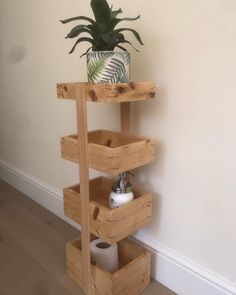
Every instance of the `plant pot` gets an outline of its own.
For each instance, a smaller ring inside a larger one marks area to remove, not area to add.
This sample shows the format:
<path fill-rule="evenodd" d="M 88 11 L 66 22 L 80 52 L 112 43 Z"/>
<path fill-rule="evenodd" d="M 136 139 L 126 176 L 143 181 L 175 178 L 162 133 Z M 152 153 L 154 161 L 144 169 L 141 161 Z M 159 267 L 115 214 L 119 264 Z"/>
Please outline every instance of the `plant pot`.
<path fill-rule="evenodd" d="M 128 83 L 130 79 L 130 52 L 124 52 L 102 51 L 98 51 L 96 52 L 89 52 L 87 55 L 87 60 L 88 82 L 91 83 L 101 83 L 105 84 L 118 83 Z"/>

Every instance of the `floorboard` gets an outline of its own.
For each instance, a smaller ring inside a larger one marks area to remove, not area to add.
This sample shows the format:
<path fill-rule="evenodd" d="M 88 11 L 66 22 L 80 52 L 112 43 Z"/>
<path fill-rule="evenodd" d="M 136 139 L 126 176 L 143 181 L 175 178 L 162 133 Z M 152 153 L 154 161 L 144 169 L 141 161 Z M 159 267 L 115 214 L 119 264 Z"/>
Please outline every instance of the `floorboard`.
<path fill-rule="evenodd" d="M 0 271 L 0 294 L 5 295 L 33 295 L 31 294 L 44 295 L 54 294 L 63 295 L 70 295 L 70 292 L 59 283 L 54 278 L 43 266 L 39 264 L 37 260 L 26 250 L 17 243 L 17 241 L 8 234 L 0 227 L 0 235 L 1 239 L 0 246 L 0 260 L 1 264 Z"/>

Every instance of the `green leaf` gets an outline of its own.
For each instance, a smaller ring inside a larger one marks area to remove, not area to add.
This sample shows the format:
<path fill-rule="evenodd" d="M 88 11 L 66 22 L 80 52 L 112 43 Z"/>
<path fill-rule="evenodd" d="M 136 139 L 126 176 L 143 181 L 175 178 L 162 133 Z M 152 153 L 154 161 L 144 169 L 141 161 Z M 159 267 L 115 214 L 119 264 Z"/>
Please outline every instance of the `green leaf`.
<path fill-rule="evenodd" d="M 111 19 L 115 19 L 119 13 L 120 14 L 124 12 L 120 9 L 115 11 L 112 11 L 112 7 L 111 6 L 110 15 Z"/>
<path fill-rule="evenodd" d="M 121 33 L 119 33 L 118 36 L 118 40 L 117 44 L 120 43 L 122 43 L 125 39 L 124 35 Z"/>
<path fill-rule="evenodd" d="M 118 41 L 118 37 L 119 35 L 113 31 L 110 32 L 106 34 L 101 34 L 101 38 L 108 44 L 114 44 Z"/>
<path fill-rule="evenodd" d="M 82 42 L 88 42 L 92 44 L 92 51 L 112 51 L 117 46 L 122 50 L 127 50 L 123 47 L 119 45 L 123 43 L 127 43 L 132 46 L 130 42 L 126 40 L 124 36 L 121 32 L 130 31 L 135 37 L 140 44 L 143 45 L 143 43 L 138 33 L 134 30 L 127 28 L 123 28 L 115 30 L 116 25 L 123 21 L 134 21 L 140 18 L 140 14 L 136 17 L 132 18 L 117 18 L 118 15 L 122 13 L 122 9 L 114 10 L 112 6 L 110 8 L 106 0 L 90 0 L 90 4 L 94 14 L 95 20 L 88 17 L 81 16 L 74 17 L 60 21 L 65 24 L 75 21 L 87 21 L 89 24 L 79 24 L 70 30 L 66 37 L 67 38 L 79 38 L 74 45 L 69 53 L 73 53 L 77 45 Z M 89 37 L 83 37 L 83 33 L 89 34 Z"/>
<path fill-rule="evenodd" d="M 139 52 L 139 50 L 134 47 L 131 42 L 130 42 L 126 40 L 124 40 L 123 43 L 126 43 L 132 46 L 132 47 L 135 51 Z"/>
<path fill-rule="evenodd" d="M 143 45 L 144 45 L 141 39 L 139 34 L 134 30 L 129 28 L 120 28 L 122 29 L 117 29 L 116 32 L 121 33 L 119 32 L 129 31 L 133 33 L 133 34 L 142 46 Z"/>
<path fill-rule="evenodd" d="M 93 51 L 102 51 L 113 50 L 109 48 L 108 50 L 109 44 L 106 43 L 100 36 L 100 35 L 95 39 L 94 40 Z"/>
<path fill-rule="evenodd" d="M 102 26 L 110 21 L 110 9 L 106 0 L 91 0 L 91 2 L 90 4 L 94 14 L 95 18 L 96 21 L 99 26 L 101 25 Z"/>
<path fill-rule="evenodd" d="M 60 20 L 60 22 L 64 24 L 77 20 L 85 20 L 90 22 L 91 24 L 96 25 L 95 21 L 87 17 L 83 16 L 77 16 L 79 17 L 75 17 L 64 20 Z"/>
<path fill-rule="evenodd" d="M 86 52 L 81 55 L 80 58 L 81 58 L 89 52 L 89 50 L 93 47 L 89 47 Z"/>
<path fill-rule="evenodd" d="M 93 39 L 85 37 L 82 37 L 78 39 L 74 45 L 69 53 L 69 54 L 73 53 L 77 45 L 82 42 L 88 42 L 92 44 L 93 46 L 94 42 Z"/>
<path fill-rule="evenodd" d="M 111 20 L 111 29 L 114 29 L 118 23 L 120 23 L 122 21 L 134 21 L 140 18 L 140 15 L 136 16 L 138 17 L 132 18 L 121 18 L 123 19 L 116 18 Z"/>
<path fill-rule="evenodd" d="M 127 51 L 127 49 L 119 45 L 116 45 L 116 47 L 117 47 L 124 51 Z"/>
<path fill-rule="evenodd" d="M 88 34 L 92 35 L 91 31 L 86 27 L 88 26 L 83 25 L 79 25 L 75 27 L 74 27 L 66 37 L 67 38 L 74 38 L 78 36 L 82 33 L 90 33 Z"/>
<path fill-rule="evenodd" d="M 136 16 L 138 17 L 132 18 L 125 18 L 119 19 L 117 20 L 124 21 L 132 21 L 136 20 L 140 18 L 140 15 Z"/>

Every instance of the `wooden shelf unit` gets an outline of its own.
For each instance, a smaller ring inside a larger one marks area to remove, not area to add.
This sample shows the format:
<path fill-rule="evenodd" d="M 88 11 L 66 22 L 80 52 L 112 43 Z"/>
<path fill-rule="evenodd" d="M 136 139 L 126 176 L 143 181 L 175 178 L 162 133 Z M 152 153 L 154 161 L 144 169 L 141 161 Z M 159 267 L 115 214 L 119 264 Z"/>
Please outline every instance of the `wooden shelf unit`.
<path fill-rule="evenodd" d="M 61 150 L 63 158 L 74 162 L 79 163 L 80 183 L 64 189 L 64 207 L 66 215 L 81 225 L 81 238 L 68 243 L 66 247 L 67 259 L 67 271 L 71 278 L 82 287 L 86 295 L 101 295 L 105 294 L 112 295 L 138 294 L 149 284 L 150 276 L 150 254 L 147 250 L 135 243 L 125 238 L 149 222 L 151 218 L 152 197 L 148 194 L 134 191 L 135 199 L 129 203 L 117 209 L 110 209 L 108 205 L 109 194 L 111 187 L 111 180 L 105 177 L 89 180 L 89 167 L 102 171 L 112 176 L 151 163 L 155 157 L 155 146 L 152 140 L 142 137 L 130 135 L 130 102 L 152 99 L 155 97 L 155 84 L 151 82 L 114 84 L 93 84 L 82 82 L 78 83 L 57 83 L 57 98 L 72 99 L 76 101 L 78 135 L 65 136 L 61 138 Z M 88 132 L 87 125 L 87 102 L 104 102 L 121 103 L 121 133 L 104 130 Z M 103 270 L 98 266 L 91 265 L 90 250 L 91 233 L 110 243 L 118 242 L 120 266 L 119 270 L 113 274 Z"/>

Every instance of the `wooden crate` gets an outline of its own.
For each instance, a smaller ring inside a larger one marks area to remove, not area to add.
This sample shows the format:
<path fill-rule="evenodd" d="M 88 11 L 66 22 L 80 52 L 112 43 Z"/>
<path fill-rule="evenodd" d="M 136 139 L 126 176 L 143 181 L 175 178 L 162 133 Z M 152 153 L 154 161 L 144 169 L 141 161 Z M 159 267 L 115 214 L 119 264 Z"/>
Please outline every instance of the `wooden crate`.
<path fill-rule="evenodd" d="M 154 161 L 155 151 L 155 146 L 152 140 L 143 137 L 133 136 L 125 134 L 104 130 L 96 130 L 88 133 L 89 167 L 93 168 L 112 175 L 116 175 L 122 172 L 128 171 L 147 164 Z M 77 163 L 79 162 L 78 151 L 78 142 L 77 135 L 69 135 L 61 138 L 61 153 L 63 158 Z"/>
<path fill-rule="evenodd" d="M 103 177 L 92 179 L 89 184 L 90 190 L 90 208 L 89 212 L 90 216 L 90 231 L 96 236 L 101 238 L 111 244 L 124 238 L 133 233 L 151 221 L 152 207 L 152 198 L 150 194 L 144 194 L 134 191 L 135 199 L 119 208 L 113 209 L 109 209 L 109 195 L 111 191 L 111 187 L 113 182 L 111 179 Z M 80 185 L 75 185 L 64 189 L 64 209 L 65 215 L 81 225 L 81 222 Z"/>
<path fill-rule="evenodd" d="M 118 247 L 119 263 L 120 267 L 116 272 L 112 273 L 103 270 L 100 266 L 91 264 L 92 284 L 92 295 L 135 295 L 139 294 L 149 285 L 150 279 L 150 263 L 151 257 L 150 253 L 144 248 L 132 241 L 126 239 L 118 242 Z M 78 239 L 66 244 L 67 269 L 68 275 L 82 288 L 82 274 L 83 270 L 82 263 L 81 240 Z"/>
<path fill-rule="evenodd" d="M 80 90 L 84 88 L 86 93 L 84 93 L 86 101 L 99 102 L 108 102 L 115 103 L 124 102 L 128 102 L 152 99 L 155 97 L 156 91 L 154 82 L 136 82 L 113 84 L 96 84 L 80 82 L 80 83 L 74 82 L 76 83 L 57 83 L 57 97 L 64 99 L 76 99 L 76 89 Z"/>

